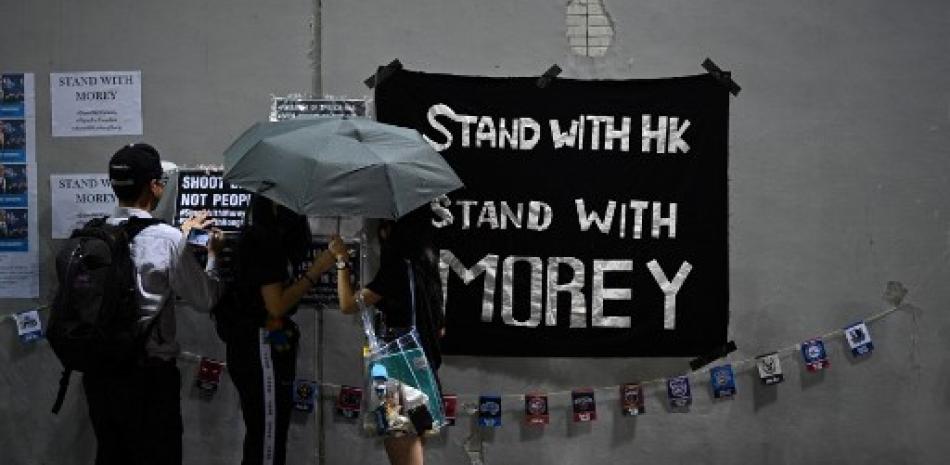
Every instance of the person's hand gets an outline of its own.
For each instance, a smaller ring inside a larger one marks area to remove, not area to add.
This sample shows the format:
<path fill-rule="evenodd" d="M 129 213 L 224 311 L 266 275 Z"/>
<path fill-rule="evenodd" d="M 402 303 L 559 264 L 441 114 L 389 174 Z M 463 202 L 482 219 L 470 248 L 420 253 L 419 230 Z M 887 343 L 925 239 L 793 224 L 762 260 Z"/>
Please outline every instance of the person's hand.
<path fill-rule="evenodd" d="M 342 239 L 339 235 L 332 235 L 329 245 L 329 249 L 333 255 L 338 260 L 349 260 L 349 255 L 346 246 Z"/>
<path fill-rule="evenodd" d="M 210 254 L 214 255 L 218 255 L 223 248 L 225 242 L 224 237 L 222 231 L 216 228 L 212 228 L 209 232 L 209 240 L 207 248 Z"/>
<path fill-rule="evenodd" d="M 329 250 L 323 250 L 314 257 L 311 267 L 306 271 L 311 280 L 316 281 L 319 279 L 319 275 L 322 274 L 328 270 L 334 265 L 335 261 L 333 253 Z"/>
<path fill-rule="evenodd" d="M 209 214 L 208 210 L 204 210 L 196 213 L 187 220 L 182 223 L 181 228 L 182 233 L 187 237 L 187 236 L 192 228 L 203 229 L 213 224 L 213 220 L 207 218 Z"/>

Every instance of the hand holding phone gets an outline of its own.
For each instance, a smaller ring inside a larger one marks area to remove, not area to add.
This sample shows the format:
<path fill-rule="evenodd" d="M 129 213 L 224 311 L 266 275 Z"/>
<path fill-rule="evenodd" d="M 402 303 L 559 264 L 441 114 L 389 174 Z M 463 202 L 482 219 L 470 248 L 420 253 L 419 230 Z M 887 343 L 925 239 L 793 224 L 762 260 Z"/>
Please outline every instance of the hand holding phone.
<path fill-rule="evenodd" d="M 195 228 L 190 228 L 186 242 L 190 245 L 203 248 L 207 248 L 210 237 L 209 231 Z"/>

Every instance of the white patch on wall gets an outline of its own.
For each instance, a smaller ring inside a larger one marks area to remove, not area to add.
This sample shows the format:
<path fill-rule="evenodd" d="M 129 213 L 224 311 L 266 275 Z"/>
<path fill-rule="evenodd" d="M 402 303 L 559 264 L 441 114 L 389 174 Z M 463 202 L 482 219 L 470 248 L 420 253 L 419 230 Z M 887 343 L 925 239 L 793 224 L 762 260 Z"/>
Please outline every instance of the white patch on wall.
<path fill-rule="evenodd" d="M 566 15 L 567 37 L 572 51 L 580 56 L 597 57 L 604 56 L 612 41 L 614 33 L 613 24 L 604 6 L 603 0 L 570 0 L 567 5 Z"/>

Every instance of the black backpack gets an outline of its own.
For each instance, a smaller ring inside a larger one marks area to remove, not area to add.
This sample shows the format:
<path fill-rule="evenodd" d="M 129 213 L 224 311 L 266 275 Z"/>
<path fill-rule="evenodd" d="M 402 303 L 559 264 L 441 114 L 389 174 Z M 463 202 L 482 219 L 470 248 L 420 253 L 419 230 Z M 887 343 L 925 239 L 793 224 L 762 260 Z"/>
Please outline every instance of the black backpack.
<path fill-rule="evenodd" d="M 47 332 L 47 339 L 64 368 L 56 401 L 52 411 L 57 414 L 63 401 L 72 371 L 91 373 L 129 370 L 145 356 L 145 339 L 159 317 L 154 317 L 144 332 L 137 324 L 140 316 L 137 301 L 135 268 L 131 258 L 130 243 L 137 234 L 149 226 L 160 223 L 159 219 L 132 217 L 118 225 L 107 224 L 106 218 L 96 218 L 74 231 L 56 257 L 58 287 L 51 309 Z"/>

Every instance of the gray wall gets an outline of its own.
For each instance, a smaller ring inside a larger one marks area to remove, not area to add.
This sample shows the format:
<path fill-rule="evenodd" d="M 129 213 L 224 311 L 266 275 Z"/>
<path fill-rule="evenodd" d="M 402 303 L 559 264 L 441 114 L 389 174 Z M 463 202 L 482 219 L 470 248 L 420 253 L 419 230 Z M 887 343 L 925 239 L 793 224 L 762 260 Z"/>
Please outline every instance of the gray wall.
<path fill-rule="evenodd" d="M 55 280 L 49 263 L 59 243 L 50 240 L 49 173 L 104 172 L 110 155 L 122 144 L 142 140 L 153 143 L 165 158 L 181 165 L 218 162 L 227 145 L 253 122 L 267 118 L 271 94 L 284 95 L 290 92 L 310 92 L 314 83 L 313 0 L 164 0 L 160 2 L 134 2 L 119 0 L 0 0 L 0 70 L 36 73 L 36 102 L 40 259 L 43 264 L 40 300 L 0 300 L 0 314 L 12 313 L 48 301 Z M 92 464 L 95 440 L 88 421 L 79 375 L 75 375 L 62 412 L 56 418 L 48 413 L 59 379 L 59 363 L 44 341 L 32 347 L 20 347 L 12 322 L 3 322 L 0 335 L 0 464 Z M 77 138 L 51 138 L 49 75 L 50 71 L 142 70 L 144 129 L 143 136 Z M 180 363 L 183 376 L 184 452 L 189 464 L 239 464 L 243 428 L 235 391 L 225 375 L 220 392 L 209 402 L 197 399 L 191 387 L 197 365 L 188 361 Z M 222 360 L 225 354 L 207 315 L 184 310 L 177 313 L 182 348 Z M 314 431 L 312 417 L 296 417 L 292 430 L 295 463 L 303 463 L 312 455 Z M 301 360 L 301 375 L 312 376 L 312 355 Z M 312 313 L 302 312 L 301 323 L 312 332 Z M 312 354 L 311 338 L 302 351 Z"/>
<path fill-rule="evenodd" d="M 407 68 L 435 72 L 500 76 L 539 75 L 555 62 L 564 68 L 564 77 L 601 79 L 654 77 L 702 73 L 700 64 L 707 55 L 733 74 L 744 90 L 732 103 L 730 131 L 730 191 L 731 335 L 741 349 L 733 358 L 746 358 L 832 330 L 883 307 L 879 297 L 887 280 L 901 280 L 912 291 L 907 300 L 920 310 L 916 327 L 909 311 L 900 312 L 871 327 L 878 349 L 866 362 L 850 363 L 842 339 L 829 343 L 833 366 L 823 375 L 808 374 L 795 359 L 784 359 L 788 381 L 774 389 L 759 389 L 751 371 L 738 375 L 739 395 L 732 401 L 712 402 L 707 379 L 695 377 L 696 401 L 689 415 L 666 413 L 661 391 L 648 394 L 647 415 L 633 420 L 619 416 L 616 397 L 599 391 L 600 418 L 593 424 L 575 427 L 568 418 L 566 397 L 553 398 L 552 424 L 540 434 L 518 426 L 522 406 L 509 398 L 502 428 L 485 440 L 486 464 L 537 463 L 942 463 L 950 449 L 945 438 L 950 422 L 950 328 L 947 254 L 950 247 L 950 160 L 950 4 L 944 1 L 790 1 L 760 0 L 696 1 L 672 0 L 604 1 L 616 25 L 615 45 L 603 59 L 572 56 L 565 37 L 565 1 L 449 2 L 434 0 L 325 1 L 323 2 L 323 91 L 336 94 L 357 94 L 374 67 L 398 57 Z M 586 385 L 602 386 L 675 374 L 686 368 L 685 360 L 595 360 L 483 359 L 450 357 L 441 374 L 447 390 L 458 392 L 500 391 L 516 393 L 535 387 L 560 391 Z M 460 424 L 427 450 L 432 463 L 468 463 L 461 448 L 470 427 Z M 350 463 L 337 449 L 334 463 Z M 337 429 L 327 434 L 357 441 Z"/>
<path fill-rule="evenodd" d="M 666 412 L 662 390 L 648 392 L 647 415 L 634 419 L 619 416 L 615 394 L 599 391 L 599 420 L 580 427 L 569 422 L 565 397 L 553 398 L 552 423 L 542 432 L 518 426 L 521 406 L 509 398 L 502 429 L 485 435 L 485 463 L 837 463 L 939 463 L 950 450 L 944 437 L 950 425 L 950 318 L 947 314 L 950 241 L 948 188 L 950 125 L 950 6 L 941 0 L 801 2 L 733 0 L 714 2 L 604 0 L 616 26 L 615 44 L 604 59 L 573 57 L 565 40 L 565 1 L 449 2 L 434 0 L 322 1 L 318 54 L 311 49 L 312 0 L 165 2 L 1 0 L 0 69 L 36 72 L 41 238 L 49 237 L 48 173 L 99 170 L 117 145 L 139 138 L 50 139 L 48 71 L 142 69 L 145 136 L 180 165 L 216 161 L 228 142 L 252 121 L 265 118 L 268 95 L 310 90 L 316 82 L 323 93 L 359 97 L 367 92 L 360 82 L 379 65 L 398 57 L 408 68 L 457 74 L 538 75 L 555 62 L 574 78 L 641 78 L 699 73 L 706 55 L 733 72 L 744 91 L 732 102 L 730 180 L 731 336 L 741 348 L 733 359 L 750 357 L 824 332 L 884 308 L 879 298 L 886 280 L 901 280 L 911 291 L 906 308 L 871 327 L 877 349 L 867 361 L 850 362 L 840 338 L 829 343 L 833 366 L 825 374 L 808 374 L 795 359 L 784 359 L 788 380 L 777 388 L 761 389 L 750 371 L 740 373 L 737 399 L 713 403 L 706 380 L 694 377 L 696 401 L 689 415 Z M 20 348 L 8 321 L 0 332 L 0 459 L 5 464 L 90 464 L 92 438 L 79 388 L 72 391 L 59 418 L 46 413 L 55 392 L 58 364 L 45 345 Z M 486 390 L 516 393 L 535 388 L 557 391 L 678 374 L 687 366 L 682 359 L 523 359 L 450 357 L 441 374 L 448 391 L 473 394 Z M 241 426 L 235 395 L 227 380 L 211 403 L 195 399 L 187 386 L 183 389 L 186 463 L 237 463 Z M 359 383 L 359 330 L 352 319 L 327 312 L 327 382 Z M 355 425 L 330 415 L 324 428 L 328 463 L 385 463 L 380 446 L 358 436 Z M 183 347 L 209 356 L 224 355 L 205 316 L 182 311 L 180 323 Z M 462 447 L 471 429 L 464 419 L 427 447 L 429 463 L 468 463 Z M 313 419 L 301 416 L 292 428 L 293 463 L 312 463 Z M 37 302 L 3 300 L 1 314 L 24 309 Z M 311 345 L 298 363 L 302 376 L 312 373 Z M 312 313 L 300 315 L 305 332 L 313 332 Z M 45 241 L 40 260 L 48 263 L 54 244 Z M 41 288 L 45 297 L 52 281 L 46 267 Z M 182 362 L 187 384 L 196 366 Z"/>

